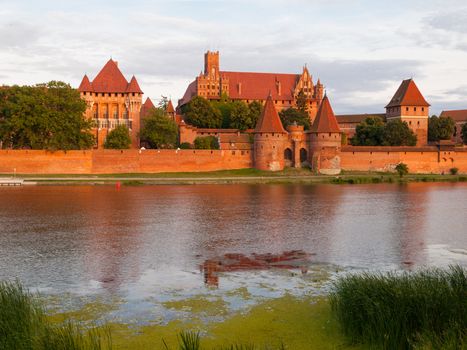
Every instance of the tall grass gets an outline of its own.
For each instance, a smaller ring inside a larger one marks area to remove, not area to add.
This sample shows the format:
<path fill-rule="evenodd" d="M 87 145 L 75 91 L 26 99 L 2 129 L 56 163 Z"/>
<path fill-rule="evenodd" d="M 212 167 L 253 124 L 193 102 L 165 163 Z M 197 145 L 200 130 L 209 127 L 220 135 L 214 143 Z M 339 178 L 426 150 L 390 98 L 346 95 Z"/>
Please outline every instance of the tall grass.
<path fill-rule="evenodd" d="M 368 343 L 373 347 L 385 349 L 464 349 L 467 345 L 467 271 L 457 265 L 447 270 L 433 269 L 409 273 L 368 274 L 350 275 L 337 280 L 330 298 L 333 312 L 336 316 L 345 335 L 354 343 Z"/>
<path fill-rule="evenodd" d="M 78 324 L 70 321 L 63 325 L 52 325 L 48 321 L 43 308 L 36 298 L 26 290 L 17 282 L 13 283 L 7 282 L 0 282 L 0 349 L 5 350 L 96 350 L 111 349 L 111 343 L 110 332 L 100 328 L 94 328 L 90 330 L 86 330 Z"/>

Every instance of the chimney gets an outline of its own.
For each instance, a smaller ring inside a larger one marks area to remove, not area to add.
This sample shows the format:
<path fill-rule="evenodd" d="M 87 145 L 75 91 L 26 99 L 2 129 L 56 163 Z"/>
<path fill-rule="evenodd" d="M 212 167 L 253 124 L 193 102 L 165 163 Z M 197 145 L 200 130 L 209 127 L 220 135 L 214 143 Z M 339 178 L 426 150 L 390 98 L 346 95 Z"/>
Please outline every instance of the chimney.
<path fill-rule="evenodd" d="M 118 67 L 118 61 L 114 61 L 116 66 Z"/>
<path fill-rule="evenodd" d="M 240 96 L 242 93 L 242 84 L 240 81 L 238 84 L 238 92 Z"/>
<path fill-rule="evenodd" d="M 281 94 L 281 82 L 277 80 L 276 81 L 277 92 L 280 97 Z"/>

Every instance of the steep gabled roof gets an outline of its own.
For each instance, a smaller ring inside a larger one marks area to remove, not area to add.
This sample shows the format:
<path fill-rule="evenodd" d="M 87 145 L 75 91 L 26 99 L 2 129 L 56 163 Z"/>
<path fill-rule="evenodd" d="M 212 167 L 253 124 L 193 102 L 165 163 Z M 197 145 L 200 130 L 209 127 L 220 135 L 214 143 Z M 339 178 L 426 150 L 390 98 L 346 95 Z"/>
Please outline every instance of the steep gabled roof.
<path fill-rule="evenodd" d="M 131 93 L 138 93 L 142 94 L 143 93 L 135 77 L 136 76 L 132 76 L 132 77 L 129 84 L 128 85 L 126 92 Z"/>
<path fill-rule="evenodd" d="M 270 93 L 267 98 L 261 115 L 256 125 L 255 132 L 260 133 L 287 133 L 283 126 L 276 109 Z"/>
<path fill-rule="evenodd" d="M 110 59 L 101 70 L 94 79 L 92 83 L 95 92 L 114 93 L 123 93 L 127 92 L 128 82 L 121 72 L 116 62 Z"/>
<path fill-rule="evenodd" d="M 152 110 L 156 108 L 151 99 L 148 97 L 141 107 L 140 114 L 141 118 L 144 118 L 149 115 L 149 114 Z"/>
<path fill-rule="evenodd" d="M 144 103 L 142 107 L 144 107 L 148 109 L 152 108 L 156 108 L 152 101 L 148 96 Z"/>
<path fill-rule="evenodd" d="M 431 105 L 425 100 L 425 99 L 419 90 L 413 79 L 406 79 L 408 80 L 403 80 L 401 84 L 393 97 L 389 103 L 386 108 L 392 107 L 405 106 L 423 106 L 427 107 Z"/>
<path fill-rule="evenodd" d="M 455 122 L 467 122 L 467 110 L 447 110 L 442 112 L 439 117 L 448 117 L 452 118 Z"/>
<path fill-rule="evenodd" d="M 329 101 L 328 97 L 325 95 L 321 103 L 319 108 L 315 119 L 310 131 L 316 133 L 340 133 L 340 129 L 337 121 Z"/>
<path fill-rule="evenodd" d="M 175 113 L 175 109 L 174 108 L 171 100 L 170 99 L 167 105 L 166 112 L 170 114 L 173 113 Z"/>
<path fill-rule="evenodd" d="M 91 83 L 90 82 L 88 77 L 86 76 L 88 75 L 84 75 L 84 76 L 80 85 L 78 89 L 81 92 L 92 92 L 94 91 Z"/>

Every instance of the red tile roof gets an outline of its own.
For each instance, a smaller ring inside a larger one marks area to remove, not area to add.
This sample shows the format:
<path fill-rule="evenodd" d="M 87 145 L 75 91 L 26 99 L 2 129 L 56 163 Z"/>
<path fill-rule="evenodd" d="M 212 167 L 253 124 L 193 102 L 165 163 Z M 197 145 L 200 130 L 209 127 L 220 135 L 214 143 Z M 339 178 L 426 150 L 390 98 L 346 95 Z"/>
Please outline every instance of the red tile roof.
<path fill-rule="evenodd" d="M 143 93 L 139 86 L 139 85 L 135 77 L 136 76 L 132 76 L 132 77 L 129 84 L 128 85 L 126 92 L 131 93 L 138 93 L 142 94 Z"/>
<path fill-rule="evenodd" d="M 141 111 L 140 112 L 141 118 L 145 118 L 150 112 L 152 110 L 156 108 L 151 99 L 148 97 L 141 107 Z"/>
<path fill-rule="evenodd" d="M 256 125 L 255 132 L 262 133 L 287 133 L 283 126 L 276 109 L 274 104 L 271 94 L 267 97 L 263 110 L 263 111 Z"/>
<path fill-rule="evenodd" d="M 337 121 L 329 101 L 328 97 L 325 95 L 318 110 L 316 117 L 310 131 L 316 133 L 340 133 L 340 129 Z"/>
<path fill-rule="evenodd" d="M 454 121 L 459 122 L 467 122 L 467 110 L 449 110 L 445 111 L 442 111 L 442 114 L 441 112 L 440 117 L 451 117 Z"/>
<path fill-rule="evenodd" d="M 297 83 L 300 78 L 300 74 L 259 73 L 253 72 L 237 72 L 221 71 L 220 75 L 229 79 L 229 97 L 233 99 L 263 100 L 270 92 L 274 100 L 293 100 L 293 92 Z M 281 94 L 279 95 L 278 87 L 280 83 Z M 239 84 L 241 84 L 241 94 L 239 90 Z"/>
<path fill-rule="evenodd" d="M 341 115 L 337 115 L 335 116 L 339 124 L 344 123 L 360 123 L 369 117 L 378 117 L 382 119 L 384 122 L 386 119 L 386 114 L 384 113 L 374 113 L 372 114 L 359 114 Z"/>
<path fill-rule="evenodd" d="M 389 103 L 386 108 L 392 107 L 405 106 L 424 106 L 428 107 L 430 105 L 425 99 L 419 90 L 413 79 L 407 79 L 402 82 L 395 94 Z"/>
<path fill-rule="evenodd" d="M 133 76 L 129 84 L 128 82 L 118 67 L 118 63 L 110 59 L 104 66 L 91 83 L 87 76 L 84 76 L 79 88 L 79 91 L 84 92 L 90 91 L 100 93 L 129 93 L 143 93 L 140 88 L 136 78 Z"/>
<path fill-rule="evenodd" d="M 92 86 L 87 75 L 84 75 L 84 76 L 80 85 L 78 89 L 81 92 L 92 92 L 94 91 Z"/>

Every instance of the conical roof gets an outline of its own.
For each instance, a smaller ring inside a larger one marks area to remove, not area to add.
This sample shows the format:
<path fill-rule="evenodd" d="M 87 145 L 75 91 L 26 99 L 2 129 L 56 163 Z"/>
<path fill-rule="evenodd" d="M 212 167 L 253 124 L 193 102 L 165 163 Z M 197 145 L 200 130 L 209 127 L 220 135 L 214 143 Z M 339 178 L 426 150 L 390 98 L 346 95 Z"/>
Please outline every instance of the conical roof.
<path fill-rule="evenodd" d="M 80 85 L 78 89 L 81 92 L 92 92 L 94 91 L 92 86 L 87 75 L 84 75 L 84 76 Z"/>
<path fill-rule="evenodd" d="M 114 93 L 122 93 L 127 92 L 128 84 L 127 80 L 123 75 L 118 67 L 117 62 L 110 59 L 101 70 L 95 78 L 92 83 L 95 92 Z"/>
<path fill-rule="evenodd" d="M 322 101 L 313 124 L 310 131 L 316 133 L 339 133 L 341 132 L 337 121 L 329 101 L 328 97 L 325 95 Z"/>
<path fill-rule="evenodd" d="M 156 108 L 152 101 L 148 96 L 145 102 L 144 101 L 143 107 L 148 109 L 155 108 Z"/>
<path fill-rule="evenodd" d="M 267 98 L 261 115 L 256 125 L 255 132 L 260 133 L 287 133 L 283 126 L 273 102 L 271 93 Z"/>
<path fill-rule="evenodd" d="M 129 84 L 128 85 L 126 92 L 131 93 L 138 93 L 142 94 L 143 93 L 139 86 L 139 85 L 135 77 L 136 76 L 132 76 L 132 77 Z"/>
<path fill-rule="evenodd" d="M 406 79 L 408 80 L 403 80 L 401 84 L 393 97 L 389 103 L 386 108 L 392 107 L 405 106 L 422 106 L 426 107 L 431 106 L 425 99 L 419 90 L 413 79 Z"/>
<path fill-rule="evenodd" d="M 170 114 L 173 113 L 175 113 L 175 109 L 174 108 L 171 100 L 170 99 L 167 105 L 166 112 Z"/>

